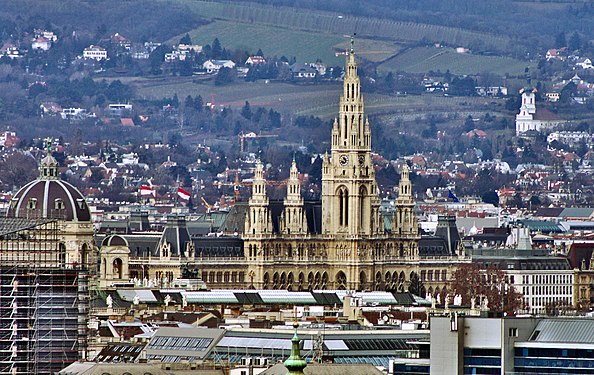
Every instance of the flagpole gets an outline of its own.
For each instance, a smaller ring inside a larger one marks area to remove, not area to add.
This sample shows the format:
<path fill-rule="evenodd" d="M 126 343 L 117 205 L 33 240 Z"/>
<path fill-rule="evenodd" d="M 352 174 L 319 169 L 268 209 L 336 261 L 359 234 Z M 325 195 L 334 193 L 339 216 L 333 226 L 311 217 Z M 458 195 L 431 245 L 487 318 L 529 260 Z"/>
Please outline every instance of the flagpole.
<path fill-rule="evenodd" d="M 177 178 L 176 180 L 177 184 L 177 188 L 175 194 L 176 195 L 175 206 L 177 209 L 179 206 L 179 190 L 181 186 L 180 185 L 179 174 L 177 174 Z"/>

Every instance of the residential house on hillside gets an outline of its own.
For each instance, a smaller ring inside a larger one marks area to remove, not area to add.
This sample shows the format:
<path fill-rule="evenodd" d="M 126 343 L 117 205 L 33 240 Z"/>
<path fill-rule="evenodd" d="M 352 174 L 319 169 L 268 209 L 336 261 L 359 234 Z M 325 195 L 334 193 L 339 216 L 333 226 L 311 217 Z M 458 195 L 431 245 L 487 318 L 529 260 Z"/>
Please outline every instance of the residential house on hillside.
<path fill-rule="evenodd" d="M 41 113 L 40 114 L 41 117 L 50 116 L 54 116 L 60 114 L 63 110 L 63 109 L 59 104 L 49 101 L 51 102 L 43 102 L 40 106 Z"/>
<path fill-rule="evenodd" d="M 182 51 L 197 53 L 201 53 L 203 49 L 203 46 L 194 44 L 193 45 L 187 44 L 180 44 L 177 46 L 177 50 Z"/>
<path fill-rule="evenodd" d="M 130 51 L 132 44 L 130 40 L 122 35 L 118 33 L 115 33 L 110 39 L 111 44 L 121 49 L 128 51 Z"/>
<path fill-rule="evenodd" d="M 131 58 L 136 59 L 145 60 L 149 58 L 151 53 L 158 47 L 162 44 L 161 43 L 153 42 L 146 42 L 142 44 L 138 43 L 132 44 L 131 49 Z"/>
<path fill-rule="evenodd" d="M 38 37 L 33 39 L 32 42 L 32 47 L 31 45 L 32 50 L 37 50 L 48 51 L 51 47 L 51 41 L 48 39 L 41 36 Z"/>
<path fill-rule="evenodd" d="M 0 57 L 5 56 L 11 59 L 22 57 L 18 47 L 10 42 L 6 42 L 0 49 Z"/>
<path fill-rule="evenodd" d="M 108 58 L 107 50 L 103 47 L 94 45 L 90 45 L 90 46 L 84 49 L 83 52 L 83 58 L 86 59 L 93 59 L 98 61 L 105 60 Z"/>
<path fill-rule="evenodd" d="M 591 59 L 587 58 L 582 58 L 575 64 L 576 68 L 585 69 L 594 69 Z"/>
<path fill-rule="evenodd" d="M 34 32 L 35 38 L 42 37 L 50 41 L 51 42 L 56 42 L 58 39 L 57 35 L 55 35 L 55 33 L 51 31 L 39 29 L 35 29 Z"/>
<path fill-rule="evenodd" d="M 16 132 L 6 131 L 0 133 L 0 148 L 4 149 L 6 148 L 10 148 L 16 146 L 19 141 L 19 139 L 16 134 Z"/>
<path fill-rule="evenodd" d="M 217 73 L 220 69 L 224 67 L 232 69 L 234 69 L 236 64 L 231 60 L 207 60 L 207 61 L 203 63 L 203 69 L 205 69 L 207 73 Z"/>
<path fill-rule="evenodd" d="M 568 48 L 565 47 L 558 49 L 549 49 L 546 53 L 545 57 L 547 61 L 554 60 L 559 60 L 563 61 L 566 59 L 567 55 L 567 49 Z"/>
<path fill-rule="evenodd" d="M 479 96 L 507 96 L 508 92 L 507 87 L 503 86 L 480 86 L 475 88 L 476 91 Z"/>
<path fill-rule="evenodd" d="M 293 79 L 296 80 L 303 80 L 303 81 L 315 79 L 319 72 L 314 68 L 307 64 L 300 64 L 296 63 L 290 66 L 290 71 Z"/>
<path fill-rule="evenodd" d="M 245 63 L 245 65 L 254 65 L 265 64 L 266 62 L 266 61 L 263 56 L 249 56 Z"/>

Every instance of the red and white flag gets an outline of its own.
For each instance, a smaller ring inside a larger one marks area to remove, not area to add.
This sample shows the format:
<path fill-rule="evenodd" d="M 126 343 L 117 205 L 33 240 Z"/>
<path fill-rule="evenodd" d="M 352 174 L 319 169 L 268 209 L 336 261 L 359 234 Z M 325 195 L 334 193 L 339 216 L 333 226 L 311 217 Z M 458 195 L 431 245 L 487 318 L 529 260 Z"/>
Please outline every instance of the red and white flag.
<path fill-rule="evenodd" d="M 140 195 L 143 196 L 155 196 L 155 192 L 151 187 L 146 185 L 142 185 L 140 188 Z"/>
<path fill-rule="evenodd" d="M 177 192 L 178 196 L 183 199 L 185 200 L 189 200 L 191 195 L 190 192 L 189 192 L 185 190 L 180 187 L 178 187 Z"/>

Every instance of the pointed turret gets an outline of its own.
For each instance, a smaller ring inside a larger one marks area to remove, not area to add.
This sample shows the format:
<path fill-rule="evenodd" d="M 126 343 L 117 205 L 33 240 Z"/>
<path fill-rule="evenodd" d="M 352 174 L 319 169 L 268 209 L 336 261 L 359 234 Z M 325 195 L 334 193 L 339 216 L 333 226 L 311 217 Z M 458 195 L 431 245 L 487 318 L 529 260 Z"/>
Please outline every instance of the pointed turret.
<path fill-rule="evenodd" d="M 304 374 L 303 370 L 307 365 L 306 361 L 301 357 L 300 352 L 300 340 L 297 334 L 297 328 L 299 327 L 299 323 L 296 320 L 293 324 L 294 330 L 294 335 L 292 339 L 291 354 L 289 358 L 283 363 L 288 370 L 287 375 L 302 375 Z"/>
<path fill-rule="evenodd" d="M 304 212 L 303 207 L 303 199 L 300 193 L 301 186 L 299 180 L 299 172 L 295 160 L 293 159 L 289 178 L 287 184 L 287 195 L 284 201 L 284 207 L 282 224 L 283 226 L 282 231 L 286 234 L 290 234 L 303 233 L 307 231 L 306 229 Z"/>
<path fill-rule="evenodd" d="M 252 195 L 249 201 L 249 209 L 245 220 L 244 233 L 247 235 L 255 235 L 270 234 L 272 231 L 272 227 L 270 213 L 268 208 L 269 202 L 266 192 L 266 181 L 264 178 L 264 172 L 263 165 L 259 159 L 256 164 L 252 189 Z"/>
<path fill-rule="evenodd" d="M 392 232 L 396 234 L 413 235 L 418 233 L 417 225 L 417 219 L 414 213 L 414 207 L 415 203 L 412 194 L 412 184 L 410 180 L 410 170 L 406 162 L 402 167 L 400 180 L 398 188 L 399 195 L 395 202 L 396 206 L 396 213 L 393 219 L 393 225 Z"/>

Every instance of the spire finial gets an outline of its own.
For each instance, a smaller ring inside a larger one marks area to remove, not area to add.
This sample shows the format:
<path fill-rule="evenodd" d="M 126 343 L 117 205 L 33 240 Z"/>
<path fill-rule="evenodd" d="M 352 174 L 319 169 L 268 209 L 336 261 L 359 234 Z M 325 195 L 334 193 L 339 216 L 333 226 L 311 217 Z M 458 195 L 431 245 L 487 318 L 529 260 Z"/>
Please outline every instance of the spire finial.
<path fill-rule="evenodd" d="M 45 146 L 47 154 L 50 155 L 52 150 L 52 138 L 48 137 L 45 140 Z"/>
<path fill-rule="evenodd" d="M 354 53 L 354 41 L 356 34 L 357 33 L 353 33 L 353 34 L 351 37 L 350 45 L 351 43 L 350 52 L 351 54 Z"/>
<path fill-rule="evenodd" d="M 294 335 L 291 341 L 292 341 L 291 355 L 284 363 L 285 367 L 289 370 L 287 375 L 294 375 L 303 374 L 303 370 L 307 365 L 306 361 L 301 357 L 300 352 L 300 340 L 297 334 L 297 329 L 299 325 L 298 321 L 295 320 L 293 324 L 294 330 Z"/>

